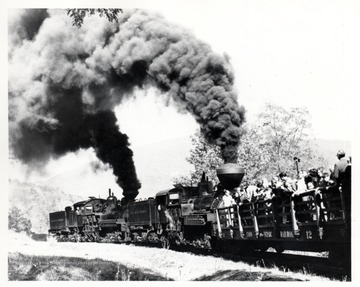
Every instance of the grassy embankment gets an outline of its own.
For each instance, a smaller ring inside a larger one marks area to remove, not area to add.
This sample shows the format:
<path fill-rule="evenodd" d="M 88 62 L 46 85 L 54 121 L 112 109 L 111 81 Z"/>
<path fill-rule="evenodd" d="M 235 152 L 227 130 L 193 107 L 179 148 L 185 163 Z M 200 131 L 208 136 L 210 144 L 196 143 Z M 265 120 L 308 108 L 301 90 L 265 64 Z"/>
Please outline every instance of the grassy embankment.
<path fill-rule="evenodd" d="M 74 258 L 51 256 L 52 257 L 42 256 L 30 256 L 19 254 L 10 254 L 8 260 L 8 279 L 11 281 L 33 281 L 37 280 L 54 281 L 166 281 L 170 279 L 151 273 L 152 272 L 133 268 L 129 268 L 121 264 L 115 262 L 98 259 L 89 260 L 80 258 Z"/>
<path fill-rule="evenodd" d="M 144 270 L 133 268 L 129 268 L 119 263 L 100 259 L 93 259 L 89 260 L 80 258 L 75 258 L 52 256 L 31 256 L 18 254 L 10 254 L 8 260 L 9 265 L 8 276 L 10 281 L 108 281 L 172 281 L 172 279 L 166 278 L 160 275 L 152 273 L 150 270 Z M 203 276 L 193 281 L 302 281 L 285 275 L 275 275 L 268 272 L 252 272 L 237 270 L 223 270 L 209 276 Z"/>

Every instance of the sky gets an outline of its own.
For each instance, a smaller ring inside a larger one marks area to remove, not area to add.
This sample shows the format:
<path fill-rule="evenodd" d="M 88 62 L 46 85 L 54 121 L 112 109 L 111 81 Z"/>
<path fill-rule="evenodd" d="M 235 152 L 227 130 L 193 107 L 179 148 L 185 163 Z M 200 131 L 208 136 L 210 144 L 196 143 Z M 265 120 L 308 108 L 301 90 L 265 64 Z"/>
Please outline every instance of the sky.
<path fill-rule="evenodd" d="M 220 1 L 186 1 L 138 1 L 121 1 L 121 5 L 114 1 L 102 2 L 101 6 L 114 7 L 113 3 L 124 8 L 143 7 L 161 14 L 170 21 L 188 29 L 198 38 L 211 45 L 212 49 L 219 54 L 225 54 L 229 57 L 235 73 L 235 88 L 238 94 L 238 102 L 245 107 L 247 120 L 251 122 L 267 101 L 285 107 L 306 107 L 310 112 L 314 135 L 319 138 L 357 141 L 358 130 L 355 124 L 359 105 L 359 50 L 360 5 L 355 1 L 232 1 L 226 0 Z M 115 109 L 121 130 L 129 136 L 135 154 L 137 149 L 150 144 L 178 138 L 187 138 L 195 132 L 198 126 L 192 116 L 178 113 L 174 107 L 165 105 L 151 90 L 137 92 L 137 97 L 129 100 Z M 52 161 L 45 169 L 43 173 L 30 173 L 23 167 L 18 167 L 10 172 L 10 177 L 37 181 L 42 178 L 50 178 L 69 169 L 69 162 L 81 166 L 94 159 L 94 153 L 82 151 L 76 155 L 71 154 L 58 161 Z M 14 1 L 6 7 L 32 7 L 22 1 Z M 97 8 L 99 2 L 93 1 L 87 4 Z M 39 8 L 38 2 L 34 1 L 31 5 Z M 109 171 L 102 180 L 109 180 Z M 44 3 L 42 7 L 50 7 Z"/>

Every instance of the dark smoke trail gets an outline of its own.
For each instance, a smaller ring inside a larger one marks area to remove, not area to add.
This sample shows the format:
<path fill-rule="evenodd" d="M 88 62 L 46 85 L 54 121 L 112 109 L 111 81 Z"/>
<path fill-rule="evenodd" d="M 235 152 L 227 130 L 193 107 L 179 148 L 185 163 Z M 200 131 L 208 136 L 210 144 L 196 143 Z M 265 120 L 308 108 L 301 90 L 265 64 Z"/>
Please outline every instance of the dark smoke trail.
<path fill-rule="evenodd" d="M 128 137 L 120 132 L 116 122 L 115 114 L 111 111 L 102 111 L 92 115 L 88 115 L 85 121 L 85 130 L 88 130 L 91 136 L 90 138 L 91 144 L 94 148 L 98 158 L 105 163 L 109 163 L 113 167 L 113 172 L 117 177 L 117 182 L 123 190 L 124 199 L 123 203 L 134 200 L 138 194 L 138 190 L 141 186 L 137 178 L 135 171 L 134 163 L 132 159 L 134 153 L 129 149 Z"/>
<path fill-rule="evenodd" d="M 120 132 L 116 122 L 117 120 L 113 111 L 99 111 L 96 113 L 84 113 L 80 90 L 76 88 L 69 90 L 65 90 L 53 84 L 47 93 L 54 100 L 48 107 L 55 111 L 54 116 L 59 123 L 56 127 L 52 127 L 40 119 L 33 124 L 29 125 L 29 119 L 20 120 L 19 126 L 21 138 L 13 142 L 14 151 L 16 157 L 20 158 L 23 162 L 32 164 L 35 159 L 35 164 L 39 161 L 46 161 L 51 157 L 58 157 L 72 151 L 74 152 L 82 148 L 94 148 L 96 155 L 102 162 L 110 164 L 114 174 L 117 178 L 117 182 L 123 190 L 123 194 L 128 201 L 134 200 L 141 185 L 137 178 L 134 163 L 132 159 L 133 154 L 129 146 L 128 137 Z"/>
<path fill-rule="evenodd" d="M 236 93 L 233 88 L 234 79 L 232 70 L 226 58 L 213 53 L 208 45 L 196 39 L 193 35 L 177 26 L 171 24 L 158 15 L 136 10 L 126 12 L 120 15 L 118 24 L 110 23 L 103 19 L 94 17 L 87 18 L 81 30 L 73 27 L 65 11 L 49 11 L 40 14 L 33 11 L 19 11 L 19 16 L 13 19 L 11 27 L 19 27 L 8 31 L 11 35 L 9 43 L 9 118 L 10 144 L 15 155 L 25 163 L 34 164 L 84 148 L 94 148 L 98 158 L 111 165 L 125 196 L 131 200 L 136 197 L 140 184 L 137 179 L 131 152 L 126 135 L 120 133 L 113 112 L 114 108 L 133 93 L 134 88 L 141 88 L 145 89 L 151 85 L 173 100 L 179 110 L 189 112 L 194 116 L 207 140 L 220 146 L 225 161 L 235 161 L 237 156 L 236 152 L 241 133 L 241 125 L 244 120 L 244 109 L 238 105 Z M 34 27 L 28 31 L 23 27 L 26 23 Z"/>

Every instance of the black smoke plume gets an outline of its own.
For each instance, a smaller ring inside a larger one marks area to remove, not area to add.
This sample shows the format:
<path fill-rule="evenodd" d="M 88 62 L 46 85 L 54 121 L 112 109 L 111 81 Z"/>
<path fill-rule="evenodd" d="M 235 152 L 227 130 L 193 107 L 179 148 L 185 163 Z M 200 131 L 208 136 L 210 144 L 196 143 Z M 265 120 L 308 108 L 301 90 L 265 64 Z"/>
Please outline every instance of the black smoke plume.
<path fill-rule="evenodd" d="M 15 156 L 26 163 L 34 165 L 82 148 L 93 148 L 101 161 L 110 164 L 125 197 L 131 200 L 136 197 L 140 184 L 137 177 L 127 136 L 120 132 L 113 109 L 125 99 L 132 96 L 135 88 L 147 89 L 151 85 L 170 98 L 180 111 L 190 112 L 198 123 L 208 142 L 216 144 L 221 147 L 223 157 L 226 162 L 235 161 L 237 156 L 236 152 L 241 134 L 241 125 L 244 120 L 244 109 L 238 105 L 236 92 L 233 87 L 234 78 L 232 70 L 226 57 L 222 57 L 212 52 L 210 46 L 196 39 L 190 32 L 168 22 L 159 15 L 139 10 L 126 11 L 120 15 L 118 23 L 110 23 L 103 19 L 95 17 L 88 17 L 81 29 L 72 26 L 71 21 L 64 10 L 21 10 L 11 20 L 9 26 L 9 116 L 10 146 Z"/>

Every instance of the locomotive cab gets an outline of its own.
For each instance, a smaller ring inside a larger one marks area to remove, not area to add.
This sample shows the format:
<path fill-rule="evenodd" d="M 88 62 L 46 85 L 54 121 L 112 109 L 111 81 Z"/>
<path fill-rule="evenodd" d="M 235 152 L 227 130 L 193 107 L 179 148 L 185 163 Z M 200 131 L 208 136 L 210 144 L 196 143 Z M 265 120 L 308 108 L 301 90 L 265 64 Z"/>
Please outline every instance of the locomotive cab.
<path fill-rule="evenodd" d="M 179 190 L 177 189 L 173 189 L 169 191 L 168 196 L 168 206 L 179 206 L 181 202 L 182 194 L 183 193 Z"/>
<path fill-rule="evenodd" d="M 168 194 L 170 190 L 164 190 L 157 193 L 155 199 L 156 197 L 156 204 L 159 215 L 159 219 L 161 223 L 165 223 L 168 221 L 165 213 L 168 205 L 169 203 L 169 196 Z"/>
<path fill-rule="evenodd" d="M 165 190 L 164 190 L 157 193 L 155 198 L 156 198 L 157 205 L 160 206 L 167 206 L 169 202 L 168 195 L 169 189 Z"/>

